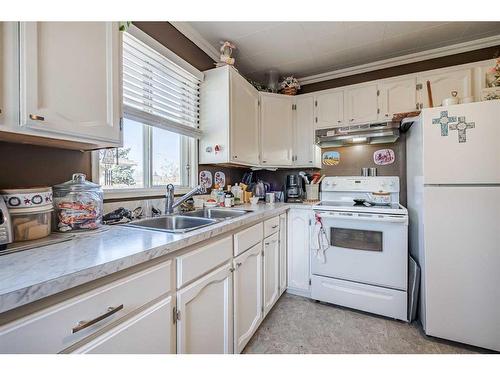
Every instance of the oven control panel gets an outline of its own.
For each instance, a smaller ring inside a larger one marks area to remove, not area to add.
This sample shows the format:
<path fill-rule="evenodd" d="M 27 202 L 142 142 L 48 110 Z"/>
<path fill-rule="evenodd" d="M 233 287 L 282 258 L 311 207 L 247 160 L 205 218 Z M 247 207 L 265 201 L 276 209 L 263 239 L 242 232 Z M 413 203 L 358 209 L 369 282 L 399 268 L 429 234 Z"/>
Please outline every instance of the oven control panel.
<path fill-rule="evenodd" d="M 321 191 L 352 192 L 375 192 L 382 191 L 392 193 L 399 193 L 400 189 L 399 182 L 399 177 L 395 176 L 391 176 L 363 177 L 353 176 L 351 177 L 325 177 L 321 185 Z"/>

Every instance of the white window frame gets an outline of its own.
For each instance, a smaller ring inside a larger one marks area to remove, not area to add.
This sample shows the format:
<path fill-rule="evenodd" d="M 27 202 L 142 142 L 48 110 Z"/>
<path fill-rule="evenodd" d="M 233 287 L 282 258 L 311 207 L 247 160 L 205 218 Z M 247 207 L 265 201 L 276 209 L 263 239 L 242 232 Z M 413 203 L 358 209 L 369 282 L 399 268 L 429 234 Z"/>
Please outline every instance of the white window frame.
<path fill-rule="evenodd" d="M 184 141 L 180 149 L 187 147 L 187 153 L 182 153 L 180 163 L 182 167 L 187 165 L 187 172 L 180 173 L 187 173 L 188 186 L 176 186 L 175 194 L 184 194 L 196 186 L 198 178 L 198 139 L 183 137 Z M 127 31 L 132 35 L 167 58 L 187 71 L 203 80 L 203 73 L 178 56 L 163 45 L 132 24 Z M 133 188 L 109 189 L 104 189 L 104 199 L 118 199 L 150 197 L 160 196 L 165 194 L 165 186 L 159 186 L 157 187 Z M 151 171 L 152 169 L 152 158 L 150 158 L 150 150 L 146 146 L 152 144 L 151 139 L 152 130 L 144 132 L 145 136 L 149 136 L 148 144 L 144 139 L 143 156 L 145 162 L 144 177 L 145 181 L 152 181 Z M 99 151 L 92 152 L 92 178 L 94 182 L 98 182 L 100 177 L 99 164 Z M 188 160 L 184 160 L 184 155 L 188 155 Z M 125 114 L 124 118 L 129 118 Z M 134 117 L 130 119 L 135 121 Z"/>

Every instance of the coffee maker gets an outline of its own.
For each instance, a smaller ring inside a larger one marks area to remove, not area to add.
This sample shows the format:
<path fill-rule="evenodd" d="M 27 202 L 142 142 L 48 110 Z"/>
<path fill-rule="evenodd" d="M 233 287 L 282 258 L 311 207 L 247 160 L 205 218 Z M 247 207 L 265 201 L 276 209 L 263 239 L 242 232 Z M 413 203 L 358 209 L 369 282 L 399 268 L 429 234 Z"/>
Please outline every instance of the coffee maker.
<path fill-rule="evenodd" d="M 285 201 L 289 203 L 301 203 L 303 202 L 302 198 L 303 192 L 301 180 L 297 174 L 291 174 L 286 176 L 285 197 Z"/>

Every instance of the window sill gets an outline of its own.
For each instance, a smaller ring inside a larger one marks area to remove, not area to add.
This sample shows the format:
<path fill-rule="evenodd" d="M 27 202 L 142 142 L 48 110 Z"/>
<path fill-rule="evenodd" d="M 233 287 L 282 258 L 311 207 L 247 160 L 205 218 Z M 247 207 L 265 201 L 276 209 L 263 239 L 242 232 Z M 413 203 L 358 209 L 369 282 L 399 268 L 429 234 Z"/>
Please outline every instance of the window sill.
<path fill-rule="evenodd" d="M 108 190 L 104 190 L 104 200 L 105 202 L 125 200 L 139 200 L 146 199 L 161 198 L 165 197 L 166 192 L 166 188 L 155 188 L 153 189 L 124 189 Z M 175 195 L 182 195 L 190 191 L 192 189 L 188 187 L 175 187 Z"/>

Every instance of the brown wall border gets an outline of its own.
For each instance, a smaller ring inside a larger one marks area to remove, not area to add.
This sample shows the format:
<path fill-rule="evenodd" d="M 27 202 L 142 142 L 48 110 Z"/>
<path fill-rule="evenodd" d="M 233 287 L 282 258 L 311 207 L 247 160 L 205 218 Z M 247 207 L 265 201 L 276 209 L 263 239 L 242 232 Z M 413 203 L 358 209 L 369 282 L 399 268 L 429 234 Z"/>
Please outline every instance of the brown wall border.
<path fill-rule="evenodd" d="M 400 65 L 396 66 L 353 75 L 314 83 L 303 85 L 299 94 L 302 94 L 355 84 L 419 72 L 437 69 L 452 66 L 465 64 L 480 61 L 496 58 L 500 55 L 500 45 L 451 55 L 450 55 L 418 62 Z"/>

